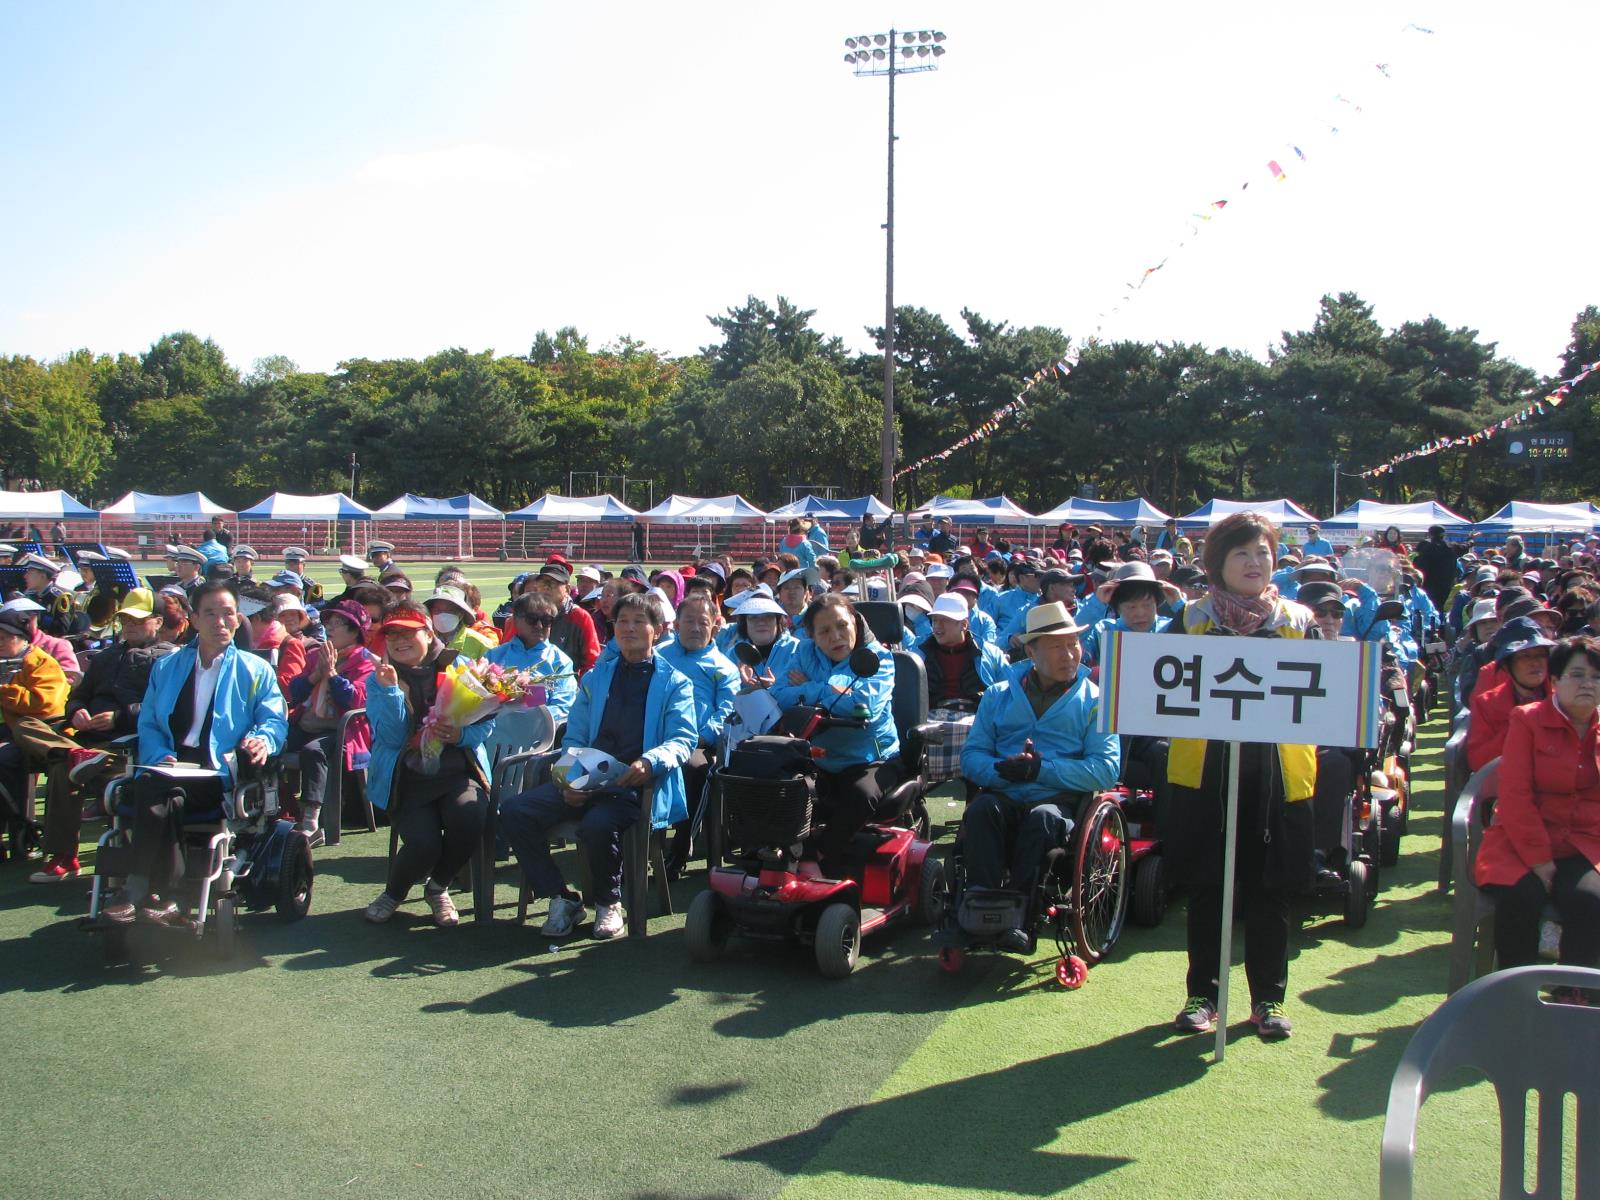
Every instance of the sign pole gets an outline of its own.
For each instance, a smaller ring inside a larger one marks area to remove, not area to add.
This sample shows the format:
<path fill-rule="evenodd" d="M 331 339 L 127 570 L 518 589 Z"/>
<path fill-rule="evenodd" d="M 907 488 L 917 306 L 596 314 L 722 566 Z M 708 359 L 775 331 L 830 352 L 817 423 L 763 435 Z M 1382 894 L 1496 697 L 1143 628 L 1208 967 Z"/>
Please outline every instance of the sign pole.
<path fill-rule="evenodd" d="M 1225 840 L 1222 890 L 1217 1022 L 1214 1062 L 1221 1063 L 1224 1059 L 1228 1025 L 1229 979 L 1231 968 L 1231 944 L 1232 938 L 1240 773 L 1241 743 L 1228 742 L 1228 757 L 1224 831 Z"/>

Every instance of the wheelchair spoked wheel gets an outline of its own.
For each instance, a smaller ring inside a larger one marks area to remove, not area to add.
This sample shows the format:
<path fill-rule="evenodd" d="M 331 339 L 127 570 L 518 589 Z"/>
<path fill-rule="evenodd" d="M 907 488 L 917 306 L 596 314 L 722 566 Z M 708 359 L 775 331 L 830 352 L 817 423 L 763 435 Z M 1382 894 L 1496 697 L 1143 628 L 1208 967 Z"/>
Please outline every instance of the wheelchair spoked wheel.
<path fill-rule="evenodd" d="M 1089 967 L 1098 963 L 1108 954 L 1122 933 L 1129 905 L 1128 850 L 1125 822 L 1118 804 L 1106 797 L 1098 797 L 1088 805 L 1080 824 L 1073 855 L 1072 901 L 1070 907 L 1070 932 L 1078 955 Z"/>

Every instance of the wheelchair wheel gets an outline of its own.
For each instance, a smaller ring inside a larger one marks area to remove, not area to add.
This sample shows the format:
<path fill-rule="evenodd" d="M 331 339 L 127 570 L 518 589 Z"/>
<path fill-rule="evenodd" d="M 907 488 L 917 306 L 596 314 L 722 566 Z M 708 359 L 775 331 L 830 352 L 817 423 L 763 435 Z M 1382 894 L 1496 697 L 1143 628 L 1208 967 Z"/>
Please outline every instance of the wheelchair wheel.
<path fill-rule="evenodd" d="M 1147 927 L 1158 926 L 1163 920 L 1167 906 L 1168 890 L 1163 857 L 1158 853 L 1147 854 L 1135 867 L 1133 877 L 1132 919 L 1138 924 Z"/>
<path fill-rule="evenodd" d="M 1381 854 L 1380 860 L 1382 866 L 1387 868 L 1397 866 L 1399 861 L 1401 836 L 1403 832 L 1404 814 L 1397 802 L 1385 810 L 1382 817 Z"/>
<path fill-rule="evenodd" d="M 1126 918 L 1129 898 L 1126 828 L 1119 805 L 1107 797 L 1098 797 L 1088 804 L 1078 827 L 1073 854 L 1071 929 L 1077 953 L 1090 967 L 1102 960 L 1118 940 Z"/>
<path fill-rule="evenodd" d="M 215 912 L 207 924 L 214 929 L 214 941 L 213 945 L 216 956 L 224 961 L 231 960 L 235 956 L 237 941 L 237 902 L 230 898 L 223 898 L 217 902 Z"/>
<path fill-rule="evenodd" d="M 716 893 L 708 889 L 699 893 L 691 903 L 686 919 L 685 936 L 690 960 L 703 964 L 716 960 L 725 950 L 733 930 L 733 922 Z"/>
<path fill-rule="evenodd" d="M 819 968 L 824 975 L 831 978 L 846 978 L 853 972 L 858 959 L 860 943 L 860 915 L 852 905 L 844 903 L 833 903 L 824 910 L 818 922 L 815 935 L 815 952 Z"/>
<path fill-rule="evenodd" d="M 1371 901 L 1367 864 L 1359 859 L 1349 864 L 1347 878 L 1347 889 L 1344 902 L 1344 924 L 1350 929 L 1360 929 L 1366 924 Z"/>
<path fill-rule="evenodd" d="M 946 892 L 944 864 L 930 853 L 923 859 L 917 902 L 913 914 L 915 921 L 919 924 L 927 926 L 936 925 L 944 915 L 946 903 Z"/>
<path fill-rule="evenodd" d="M 965 951 L 958 947 L 946 946 L 940 948 L 938 957 L 941 970 L 950 974 L 960 973 L 965 962 Z"/>
<path fill-rule="evenodd" d="M 1075 990 L 1081 987 L 1087 979 L 1088 967 L 1082 958 L 1075 954 L 1058 958 L 1055 969 L 1055 977 L 1061 987 L 1068 990 Z"/>
<path fill-rule="evenodd" d="M 310 845 L 304 834 L 294 833 L 285 852 L 278 883 L 278 890 L 275 905 L 277 913 L 282 920 L 290 922 L 304 918 L 309 911 L 314 883 L 314 875 Z"/>

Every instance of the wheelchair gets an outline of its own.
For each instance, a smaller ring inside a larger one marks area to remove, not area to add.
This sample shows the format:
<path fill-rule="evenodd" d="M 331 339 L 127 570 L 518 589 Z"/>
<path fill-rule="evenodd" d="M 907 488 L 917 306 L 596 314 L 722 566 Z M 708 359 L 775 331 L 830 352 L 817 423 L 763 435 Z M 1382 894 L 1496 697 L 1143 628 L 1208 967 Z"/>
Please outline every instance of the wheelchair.
<path fill-rule="evenodd" d="M 186 814 L 183 835 L 184 872 L 170 896 L 187 918 L 176 932 L 190 934 L 196 943 L 208 942 L 220 959 L 231 959 L 236 949 L 239 910 L 260 911 L 273 908 L 284 922 L 300 921 L 309 912 L 315 880 L 311 844 L 280 811 L 281 766 L 275 758 L 256 768 L 239 762 L 235 769 L 235 785 L 217 809 Z M 129 869 L 133 807 L 124 794 L 140 768 L 110 781 L 105 790 L 106 811 L 112 814 L 109 830 L 99 839 L 86 928 L 101 935 L 107 962 L 130 962 L 129 937 L 132 926 L 107 921 L 100 915 L 110 893 L 124 883 Z"/>
<path fill-rule="evenodd" d="M 1319 749 L 1319 779 L 1326 769 L 1327 755 L 1348 756 L 1352 781 L 1336 799 L 1318 795 L 1311 801 L 1314 805 L 1338 803 L 1337 834 L 1330 836 L 1334 822 L 1326 822 L 1331 829 L 1325 833 L 1323 813 L 1316 811 L 1318 871 L 1312 889 L 1313 900 L 1340 905 L 1344 925 L 1355 930 L 1365 926 L 1372 902 L 1378 892 L 1383 838 L 1382 810 L 1374 795 L 1371 773 L 1371 752 L 1330 747 Z"/>
<path fill-rule="evenodd" d="M 1119 939 L 1126 922 L 1130 901 L 1130 840 L 1119 791 L 1090 794 L 1079 800 L 1068 842 L 1048 851 L 1035 896 L 1010 888 L 981 888 L 967 885 L 964 858 L 965 823 L 957 838 L 947 870 L 949 885 L 942 918 L 934 937 L 943 971 L 959 972 L 968 953 L 997 950 L 1002 934 L 1021 929 L 1028 938 L 1028 953 L 1033 953 L 1041 927 L 1053 938 L 1058 954 L 1054 977 L 1064 989 L 1077 989 L 1086 981 L 1088 968 L 1104 960 Z"/>

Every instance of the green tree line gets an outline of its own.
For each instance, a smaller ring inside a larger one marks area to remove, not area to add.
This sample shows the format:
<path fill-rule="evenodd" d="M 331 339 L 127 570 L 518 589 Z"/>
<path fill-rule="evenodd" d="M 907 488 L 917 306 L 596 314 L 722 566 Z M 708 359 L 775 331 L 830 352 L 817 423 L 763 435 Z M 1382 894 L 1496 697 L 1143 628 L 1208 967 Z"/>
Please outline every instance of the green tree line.
<path fill-rule="evenodd" d="M 76 352 L 49 363 L 18 355 L 0 360 L 0 475 L 7 487 L 63 487 L 91 505 L 133 490 L 161 493 L 202 490 L 223 505 L 243 508 L 275 490 L 309 493 L 348 489 L 353 455 L 359 499 L 376 506 L 406 491 L 441 496 L 471 491 L 506 509 L 567 487 L 572 471 L 653 480 L 657 495 L 741 493 L 763 506 L 785 502 L 789 484 L 834 485 L 847 495 L 877 492 L 884 331 L 869 330 L 880 352 L 852 355 L 792 301 L 750 299 L 709 318 L 717 339 L 694 355 L 671 359 L 628 337 L 595 349 L 576 328 L 539 333 L 523 356 L 449 349 L 423 359 L 347 360 L 331 373 L 306 372 L 284 357 L 261 359 L 243 374 L 214 342 L 186 331 L 165 335 L 141 355 Z M 1500 356 L 1472 330 L 1428 318 L 1385 330 L 1358 295 L 1325 296 L 1310 330 L 1285 332 L 1264 361 L 1239 351 L 1182 343 L 1109 342 L 1085 345 L 1071 375 L 1035 386 L 1025 407 L 994 434 L 902 479 L 897 503 L 917 503 L 938 492 L 983 496 L 1003 491 L 1027 508 L 1044 509 L 1074 494 L 1145 498 L 1180 513 L 1213 496 L 1290 496 L 1318 513 L 1331 505 L 1334 464 L 1356 473 L 1435 437 L 1472 432 L 1526 405 L 1554 382 Z M 1032 373 L 1076 349 L 1059 329 L 1014 326 L 963 310 L 959 325 L 909 305 L 896 311 L 895 360 L 899 461 L 906 463 L 951 446 L 1017 393 Z M 1341 476 L 1338 501 L 1436 499 L 1476 516 L 1533 490 L 1528 466 L 1507 459 L 1502 438 L 1412 461 L 1375 480 Z M 1572 430 L 1578 441 L 1571 461 L 1547 466 L 1546 496 L 1563 499 L 1600 493 L 1600 377 L 1577 387 L 1567 405 L 1524 428 Z M 1561 377 L 1600 357 L 1600 311 L 1591 305 L 1574 319 Z"/>

